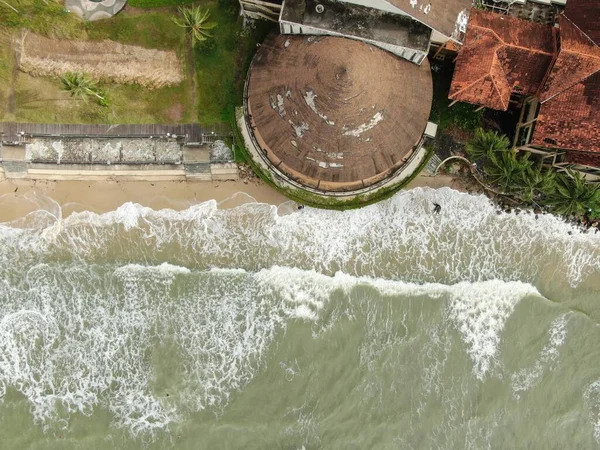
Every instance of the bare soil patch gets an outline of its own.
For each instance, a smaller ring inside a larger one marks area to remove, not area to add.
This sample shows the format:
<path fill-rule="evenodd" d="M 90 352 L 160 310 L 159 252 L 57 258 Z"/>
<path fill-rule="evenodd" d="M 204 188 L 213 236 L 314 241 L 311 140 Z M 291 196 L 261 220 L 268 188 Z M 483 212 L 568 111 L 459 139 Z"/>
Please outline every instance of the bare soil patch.
<path fill-rule="evenodd" d="M 34 76 L 59 76 L 69 72 L 87 73 L 100 80 L 124 84 L 137 83 L 150 89 L 179 84 L 184 78 L 182 65 L 175 52 L 149 49 L 136 46 L 126 45 L 107 40 L 95 42 L 51 39 L 31 33 L 25 33 L 20 43 L 18 63 L 19 69 Z"/>
<path fill-rule="evenodd" d="M 173 122 L 177 122 L 181 120 L 183 116 L 185 109 L 183 105 L 178 103 L 173 105 L 167 109 L 166 108 L 165 114 L 169 120 Z"/>

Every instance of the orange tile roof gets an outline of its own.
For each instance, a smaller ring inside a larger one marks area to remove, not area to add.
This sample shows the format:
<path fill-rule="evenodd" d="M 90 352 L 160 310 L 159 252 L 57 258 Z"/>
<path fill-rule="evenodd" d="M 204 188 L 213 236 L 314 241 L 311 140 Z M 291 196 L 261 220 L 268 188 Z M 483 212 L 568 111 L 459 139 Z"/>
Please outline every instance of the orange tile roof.
<path fill-rule="evenodd" d="M 564 14 L 567 17 L 584 33 L 593 41 L 598 45 L 600 45 L 600 26 L 599 22 L 600 18 L 600 1 L 596 0 L 568 0 Z"/>
<path fill-rule="evenodd" d="M 569 151 L 566 155 L 566 162 L 576 164 L 593 167 L 600 167 L 600 153 L 594 152 L 589 152 Z"/>
<path fill-rule="evenodd" d="M 586 151 L 600 152 L 600 47 L 580 28 L 580 23 L 575 23 L 567 16 L 569 9 L 559 18 L 561 45 L 560 51 L 540 96 L 542 104 L 533 136 L 532 143 L 536 145 Z M 577 17 L 581 20 L 589 18 L 586 14 L 571 14 L 570 17 Z M 575 0 L 573 5 L 582 6 L 587 0 Z M 595 10 L 600 13 L 600 0 Z M 600 16 L 596 16 L 596 28 L 600 28 L 597 20 Z M 570 13 L 578 11 L 571 8 Z M 585 26 L 588 21 L 581 24 Z"/>
<path fill-rule="evenodd" d="M 546 83 L 540 95 L 540 100 L 544 102 L 566 90 L 600 70 L 600 48 L 596 45 L 574 24 L 567 17 L 561 16 L 559 20 L 560 28 L 560 51 L 555 63 L 550 72 Z"/>
<path fill-rule="evenodd" d="M 542 104 L 535 128 L 532 143 L 543 147 L 560 148 L 585 151 L 600 152 L 600 70 L 593 75 L 579 82 Z"/>
<path fill-rule="evenodd" d="M 528 22 L 520 19 L 482 11 L 472 10 L 463 47 L 458 56 L 449 95 L 450 99 L 482 105 L 493 109 L 504 110 L 508 108 L 511 93 L 516 92 L 530 95 L 537 94 L 555 55 L 555 33 L 552 27 Z"/>

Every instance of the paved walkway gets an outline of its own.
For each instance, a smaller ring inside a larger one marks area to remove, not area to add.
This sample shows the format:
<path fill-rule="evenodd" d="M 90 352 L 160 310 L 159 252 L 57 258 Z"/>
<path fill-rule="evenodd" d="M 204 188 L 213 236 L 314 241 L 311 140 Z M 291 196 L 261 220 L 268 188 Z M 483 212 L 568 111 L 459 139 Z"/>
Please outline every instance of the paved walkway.
<path fill-rule="evenodd" d="M 100 1 L 82 0 L 65 0 L 65 8 L 71 12 L 79 16 L 88 21 L 94 21 L 109 18 L 121 11 L 127 2 L 127 0 L 104 0 Z"/>

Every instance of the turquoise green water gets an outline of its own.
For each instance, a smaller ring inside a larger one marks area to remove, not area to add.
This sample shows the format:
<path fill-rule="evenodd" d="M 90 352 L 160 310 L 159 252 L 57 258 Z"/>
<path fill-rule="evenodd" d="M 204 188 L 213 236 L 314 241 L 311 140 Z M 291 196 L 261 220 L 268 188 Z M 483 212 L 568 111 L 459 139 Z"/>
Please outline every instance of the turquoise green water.
<path fill-rule="evenodd" d="M 345 213 L 248 203 L 233 209 L 221 209 L 212 201 L 181 211 L 156 211 L 128 203 L 110 214 L 78 213 L 62 218 L 60 209 L 49 199 L 39 198 L 40 211 L 0 228 L 0 440 L 2 448 L 188 448 L 192 449 L 443 448 L 600 448 L 600 234 L 583 233 L 550 216 L 498 214 L 487 199 L 446 190 L 414 189 L 375 206 Z M 433 200 L 444 206 L 439 217 L 431 214 Z"/>

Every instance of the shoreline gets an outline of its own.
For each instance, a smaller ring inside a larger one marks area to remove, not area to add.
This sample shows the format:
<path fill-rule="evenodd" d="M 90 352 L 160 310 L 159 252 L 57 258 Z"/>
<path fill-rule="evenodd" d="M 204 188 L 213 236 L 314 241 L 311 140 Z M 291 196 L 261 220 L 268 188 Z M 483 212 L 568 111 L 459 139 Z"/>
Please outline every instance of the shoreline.
<path fill-rule="evenodd" d="M 183 211 L 193 205 L 214 199 L 220 203 L 220 207 L 228 208 L 252 201 L 276 205 L 292 201 L 258 178 L 250 178 L 245 180 L 212 182 L 206 181 L 60 181 L 13 179 L 0 181 L 0 222 L 10 222 L 36 210 L 44 209 L 42 197 L 48 197 L 60 205 L 64 218 L 72 213 L 86 210 L 101 213 L 112 211 L 128 202 L 134 202 L 157 210 L 167 208 Z M 464 192 L 466 191 L 456 177 L 445 175 L 430 176 L 420 175 L 406 186 L 405 190 L 420 187 L 429 187 L 434 189 L 448 187 Z"/>

